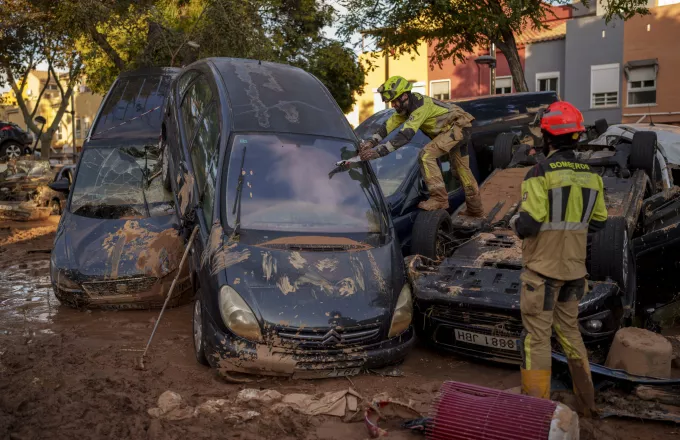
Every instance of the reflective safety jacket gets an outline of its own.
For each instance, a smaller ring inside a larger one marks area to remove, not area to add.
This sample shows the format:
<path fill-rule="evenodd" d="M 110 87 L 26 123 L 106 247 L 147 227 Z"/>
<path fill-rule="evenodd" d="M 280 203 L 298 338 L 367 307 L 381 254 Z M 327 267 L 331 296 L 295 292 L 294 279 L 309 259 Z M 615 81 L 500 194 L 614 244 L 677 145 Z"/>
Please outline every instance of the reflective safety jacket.
<path fill-rule="evenodd" d="M 573 280 L 584 277 L 587 273 L 586 266 L 586 245 L 588 232 L 596 232 L 604 227 L 607 217 L 607 209 L 605 204 L 603 182 L 599 175 L 591 171 L 589 165 L 577 162 L 574 150 L 559 150 L 552 153 L 543 161 L 531 168 L 522 184 L 522 202 L 516 226 L 517 233 L 523 240 L 523 263 L 529 269 L 546 277 L 562 280 Z"/>
<path fill-rule="evenodd" d="M 384 123 L 372 137 L 374 143 L 379 143 L 393 131 L 403 124 L 403 128 L 393 139 L 378 148 L 378 155 L 384 156 L 410 142 L 419 129 L 433 140 L 438 135 L 452 129 L 452 139 L 457 140 L 463 139 L 463 128 L 470 127 L 474 117 L 455 104 L 445 103 L 419 93 L 410 93 L 406 115 L 394 114 Z"/>

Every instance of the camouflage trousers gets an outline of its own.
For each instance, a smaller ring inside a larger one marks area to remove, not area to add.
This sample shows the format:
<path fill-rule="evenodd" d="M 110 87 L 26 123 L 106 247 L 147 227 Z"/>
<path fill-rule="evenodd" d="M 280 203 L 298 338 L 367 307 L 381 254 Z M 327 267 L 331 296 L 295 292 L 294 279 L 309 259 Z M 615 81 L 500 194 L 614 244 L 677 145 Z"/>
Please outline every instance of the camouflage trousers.
<path fill-rule="evenodd" d="M 464 190 L 469 214 L 479 216 L 483 214 L 482 205 L 477 182 L 470 169 L 467 136 L 461 136 L 450 130 L 440 134 L 424 147 L 419 156 L 422 175 L 430 193 L 430 199 L 437 209 L 448 209 L 448 196 L 443 177 L 436 159 L 448 154 L 451 165 L 455 175 L 459 180 Z"/>

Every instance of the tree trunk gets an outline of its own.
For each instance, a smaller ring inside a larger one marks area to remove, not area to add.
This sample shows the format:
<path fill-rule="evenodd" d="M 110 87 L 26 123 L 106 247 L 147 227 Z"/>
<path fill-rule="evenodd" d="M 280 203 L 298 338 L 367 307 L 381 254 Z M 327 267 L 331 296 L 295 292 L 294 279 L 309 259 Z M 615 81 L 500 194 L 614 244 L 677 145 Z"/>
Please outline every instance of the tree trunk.
<path fill-rule="evenodd" d="M 54 134 L 54 130 L 50 129 L 44 131 L 40 138 L 41 157 L 39 158 L 42 160 L 49 160 L 51 152 L 51 145 Z"/>
<path fill-rule="evenodd" d="M 502 32 L 501 35 L 502 41 L 500 40 L 494 41 L 495 44 L 504 55 L 506 58 L 512 75 L 515 92 L 527 92 L 528 89 L 524 73 L 518 51 L 514 35 L 511 30 L 507 32 Z"/>
<path fill-rule="evenodd" d="M 107 55 L 114 64 L 121 72 L 125 69 L 126 63 L 108 41 L 105 35 L 101 34 L 94 25 L 89 27 L 89 32 L 92 38 L 97 44 Z"/>

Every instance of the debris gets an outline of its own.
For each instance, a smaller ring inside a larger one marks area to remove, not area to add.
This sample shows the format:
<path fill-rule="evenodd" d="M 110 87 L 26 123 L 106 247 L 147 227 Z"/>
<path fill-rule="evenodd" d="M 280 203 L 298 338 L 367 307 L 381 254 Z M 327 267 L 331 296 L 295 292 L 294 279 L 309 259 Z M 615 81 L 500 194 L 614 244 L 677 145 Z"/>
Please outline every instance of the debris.
<path fill-rule="evenodd" d="M 158 399 L 158 407 L 150 408 L 147 412 L 151 417 L 174 421 L 192 418 L 196 413 L 194 408 L 189 406 L 183 408 L 181 407 L 183 402 L 180 395 L 172 391 L 168 390 L 163 393 Z"/>
<path fill-rule="evenodd" d="M 378 400 L 373 402 L 370 407 L 365 410 L 364 417 L 365 424 L 371 438 L 385 437 L 389 433 L 384 429 L 378 425 L 379 420 L 396 419 L 402 419 L 404 422 L 415 419 L 422 419 L 422 415 L 408 404 L 400 401 L 389 398 L 382 400 Z"/>
<path fill-rule="evenodd" d="M 680 406 L 680 386 L 672 387 L 658 387 L 641 385 L 635 388 L 635 395 L 639 398 L 646 401 L 652 401 L 670 405 Z"/>
<path fill-rule="evenodd" d="M 196 414 L 214 414 L 222 411 L 228 403 L 228 401 L 224 399 L 211 399 L 201 404 L 196 407 Z"/>
<path fill-rule="evenodd" d="M 240 391 L 236 399 L 237 402 L 254 402 L 260 404 L 267 404 L 280 401 L 283 397 L 283 395 L 277 391 L 268 389 L 264 390 L 249 389 L 245 389 Z"/>
<path fill-rule="evenodd" d="M 630 327 L 619 330 L 615 336 L 605 364 L 607 367 L 621 369 L 631 374 L 641 375 L 660 378 L 671 378 L 671 363 L 672 347 L 670 342 L 662 336 L 644 329 Z"/>
<path fill-rule="evenodd" d="M 665 421 L 680 423 L 680 408 L 655 402 L 651 402 L 642 400 L 630 395 L 623 397 L 612 392 L 603 392 L 599 396 L 605 403 L 598 406 L 602 418 L 613 416 L 641 419 Z"/>
<path fill-rule="evenodd" d="M 236 424 L 240 423 L 244 423 L 257 417 L 261 415 L 259 412 L 250 410 L 234 413 L 228 414 L 225 418 L 226 421 Z"/>
<path fill-rule="evenodd" d="M 169 390 L 160 395 L 158 402 L 158 408 L 163 414 L 171 411 L 180 407 L 182 400 L 181 396 L 178 394 Z"/>
<path fill-rule="evenodd" d="M 279 412 L 284 408 L 289 407 L 305 415 L 327 415 L 340 417 L 344 417 L 349 412 L 356 411 L 358 404 L 358 400 L 363 398 L 356 392 L 351 388 L 341 391 L 324 393 L 320 396 L 316 396 L 307 394 L 287 394 L 282 398 L 280 403 L 276 404 L 272 409 Z"/>
<path fill-rule="evenodd" d="M 368 370 L 369 372 L 385 377 L 385 376 L 390 377 L 402 377 L 406 375 L 403 372 L 400 367 L 394 366 L 378 369 L 374 369 Z"/>

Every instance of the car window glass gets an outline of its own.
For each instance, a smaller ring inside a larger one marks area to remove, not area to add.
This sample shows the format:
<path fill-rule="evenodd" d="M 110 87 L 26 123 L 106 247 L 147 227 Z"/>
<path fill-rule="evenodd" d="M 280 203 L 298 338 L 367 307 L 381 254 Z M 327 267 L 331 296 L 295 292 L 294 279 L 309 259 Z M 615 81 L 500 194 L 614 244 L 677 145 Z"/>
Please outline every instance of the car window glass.
<path fill-rule="evenodd" d="M 191 150 L 192 165 L 202 201 L 201 202 L 207 225 L 210 226 L 212 222 L 214 192 L 217 170 L 217 145 L 220 132 L 219 120 L 217 106 L 213 103 L 206 112 L 198 127 L 196 137 L 192 145 Z"/>
<path fill-rule="evenodd" d="M 192 80 L 199 74 L 197 71 L 190 71 L 181 76 L 178 82 L 178 87 L 179 95 L 181 98 Z"/>
<path fill-rule="evenodd" d="M 355 129 L 355 133 L 359 139 L 365 140 L 370 138 L 389 118 L 394 112 L 393 110 L 389 109 L 384 111 L 379 112 L 372 116 L 367 119 L 363 122 Z"/>
<path fill-rule="evenodd" d="M 181 111 L 186 137 L 186 141 L 190 143 L 192 139 L 201 116 L 207 105 L 211 102 L 212 94 L 208 81 L 204 76 L 197 79 L 189 88 L 183 100 L 181 107 Z"/>

